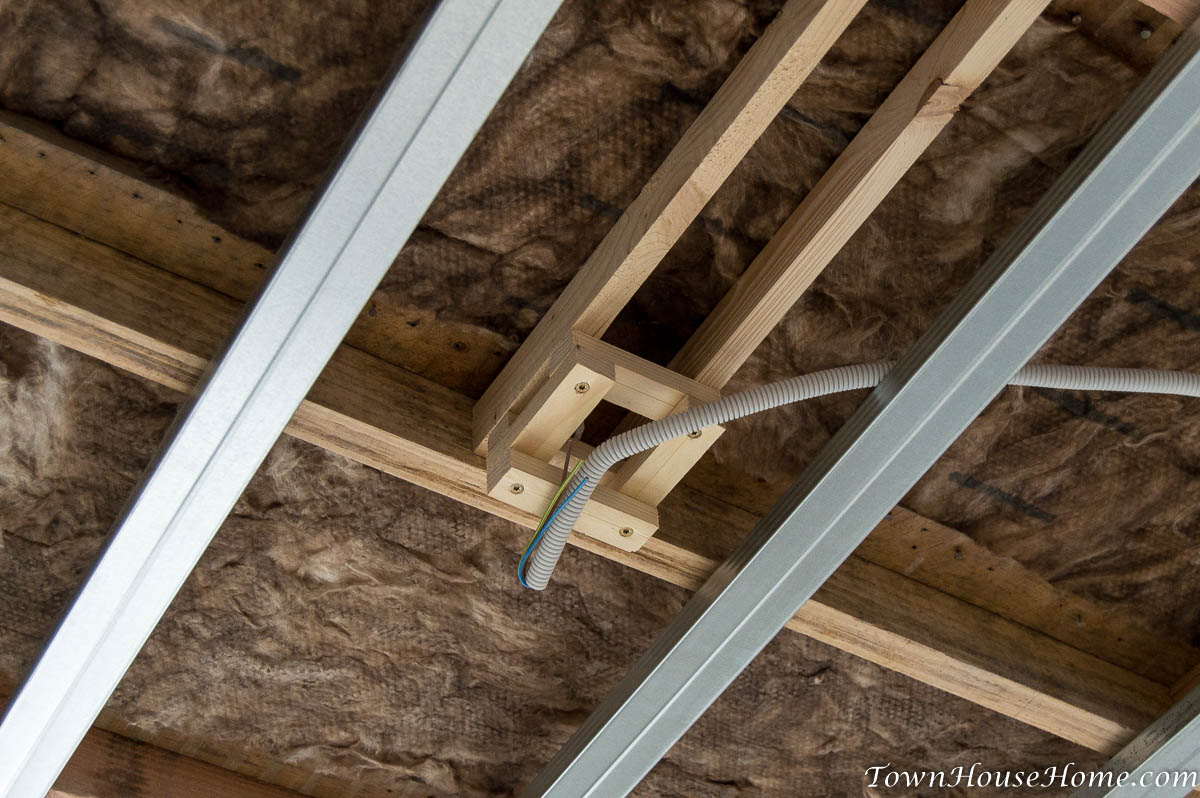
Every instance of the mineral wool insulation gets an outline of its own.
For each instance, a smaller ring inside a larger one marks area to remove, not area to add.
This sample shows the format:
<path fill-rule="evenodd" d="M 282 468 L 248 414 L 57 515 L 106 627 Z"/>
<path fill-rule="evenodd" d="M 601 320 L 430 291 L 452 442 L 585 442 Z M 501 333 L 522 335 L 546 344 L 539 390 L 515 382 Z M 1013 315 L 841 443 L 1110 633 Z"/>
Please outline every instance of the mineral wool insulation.
<path fill-rule="evenodd" d="M 288 438 L 275 450 L 109 704 L 129 724 L 255 752 L 406 795 L 506 794 L 533 775 L 680 606 L 684 592 L 570 549 L 550 591 L 532 598 L 517 587 L 511 570 L 525 533 L 506 523 Z M 778 2 L 567 2 L 359 322 L 404 336 L 414 371 L 478 396 L 778 9 Z M 54 123 L 68 134 L 145 165 L 235 234 L 276 246 L 294 223 L 418 12 L 419 2 L 153 2 L 149 0 L 9 0 L 0 13 L 0 107 Z M 1071 25 L 1069 7 L 1055 3 L 1025 36 L 735 378 L 733 388 L 840 364 L 894 357 L 907 348 L 1133 87 L 1156 56 L 1115 3 L 1081 3 L 1087 15 L 1115 15 L 1108 29 Z M 1196 486 L 1200 454 L 1197 400 L 1006 390 L 905 499 L 905 505 L 1017 560 L 1061 588 L 1130 613 L 1163 636 L 1193 643 L 1199 614 Z M 813 641 L 785 633 L 745 672 L 638 789 L 645 795 L 803 794 L 843 796 L 868 765 L 886 761 L 916 769 L 986 760 L 992 768 L 1099 762 L 1102 757 Z M 177 395 L 26 334 L 0 327 L 0 670 L 13 679 L 27 666 L 87 567 L 175 409 Z M 664 363 L 676 351 L 958 8 L 957 2 L 870 2 L 614 326 L 610 341 Z M 1189 192 L 1038 356 L 1052 362 L 1200 370 L 1200 191 Z M 732 424 L 713 452 L 720 466 L 762 479 L 755 502 L 791 481 L 862 399 L 855 393 Z"/>

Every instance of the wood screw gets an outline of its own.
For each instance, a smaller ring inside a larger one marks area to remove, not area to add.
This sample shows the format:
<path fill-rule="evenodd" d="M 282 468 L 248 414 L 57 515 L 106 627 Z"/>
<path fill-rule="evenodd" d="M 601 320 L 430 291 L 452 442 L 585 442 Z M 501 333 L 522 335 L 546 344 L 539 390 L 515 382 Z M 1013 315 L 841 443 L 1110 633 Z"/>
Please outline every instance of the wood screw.
<path fill-rule="evenodd" d="M 583 394 L 589 391 L 590 387 L 589 383 L 585 382 L 580 382 L 575 385 L 574 389 L 577 394 Z"/>
<path fill-rule="evenodd" d="M 628 527 L 624 527 L 619 530 L 618 534 L 623 538 L 627 538 L 633 535 L 633 529 Z"/>
<path fill-rule="evenodd" d="M 521 494 L 525 488 L 522 484 L 516 483 L 511 486 L 510 489 L 511 493 L 516 494 Z"/>
<path fill-rule="evenodd" d="M 697 439 L 701 437 L 703 431 L 697 430 L 688 433 L 687 437 L 693 439 Z"/>

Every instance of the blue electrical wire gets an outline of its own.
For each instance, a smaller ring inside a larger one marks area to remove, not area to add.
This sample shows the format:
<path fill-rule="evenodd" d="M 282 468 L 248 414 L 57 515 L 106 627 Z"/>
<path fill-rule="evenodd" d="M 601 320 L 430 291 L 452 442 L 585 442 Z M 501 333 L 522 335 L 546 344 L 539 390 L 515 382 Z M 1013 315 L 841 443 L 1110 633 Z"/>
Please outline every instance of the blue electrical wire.
<path fill-rule="evenodd" d="M 518 578 L 522 586 L 531 589 L 524 577 L 527 560 L 551 523 L 563 509 L 586 483 L 589 479 L 585 478 L 574 488 L 541 526 L 527 547 L 518 564 Z"/>

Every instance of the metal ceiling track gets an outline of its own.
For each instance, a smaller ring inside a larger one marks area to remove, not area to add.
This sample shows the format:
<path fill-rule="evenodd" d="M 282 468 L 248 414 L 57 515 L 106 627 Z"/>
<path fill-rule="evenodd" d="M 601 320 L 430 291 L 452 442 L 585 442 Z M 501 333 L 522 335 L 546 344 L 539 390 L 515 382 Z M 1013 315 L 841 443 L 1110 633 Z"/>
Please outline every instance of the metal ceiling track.
<path fill-rule="evenodd" d="M 1183 798 L 1200 786 L 1200 689 L 1196 686 L 1160 718 L 1115 755 L 1103 769 L 1085 774 L 1088 782 L 1073 793 L 1073 798 Z"/>
<path fill-rule="evenodd" d="M 0 795 L 17 798 L 45 795 L 236 501 L 556 11 L 560 0 L 442 0 L 430 13 L 359 128 L 304 221 L 283 250 L 277 267 L 176 421 L 115 528 L 107 548 L 8 709 L 0 728 Z"/>
<path fill-rule="evenodd" d="M 628 793 L 829 576 L 1090 293 L 1200 173 L 1200 26 L 1191 26 L 1034 209 L 836 435 L 796 483 L 704 585 L 661 636 L 524 792 L 529 796 L 610 796 Z"/>

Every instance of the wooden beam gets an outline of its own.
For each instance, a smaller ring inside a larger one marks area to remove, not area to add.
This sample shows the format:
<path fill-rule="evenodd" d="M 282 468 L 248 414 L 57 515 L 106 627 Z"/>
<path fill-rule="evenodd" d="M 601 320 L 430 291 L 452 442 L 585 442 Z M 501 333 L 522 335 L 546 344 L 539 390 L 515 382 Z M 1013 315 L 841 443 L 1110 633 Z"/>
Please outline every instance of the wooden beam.
<path fill-rule="evenodd" d="M 301 798 L 301 793 L 252 779 L 204 762 L 93 727 L 86 735 L 56 782 L 51 794 L 74 798 L 204 798 Z"/>
<path fill-rule="evenodd" d="M 1200 681 L 1200 649 L 1153 633 L 1121 606 L 1100 606 L 1080 596 L 1059 589 L 1012 558 L 995 553 L 964 533 L 902 507 L 895 507 L 856 550 L 857 557 L 910 578 L 926 586 L 1061 641 L 1166 686 L 1176 685 L 1194 669 Z M 719 561 L 738 544 L 752 523 L 767 512 L 790 485 L 790 479 L 773 484 L 740 475 L 708 458 L 689 474 L 672 501 L 663 504 L 661 538 Z M 707 505 L 697 503 L 700 496 L 713 496 L 745 513 L 743 521 L 728 510 L 721 516 L 730 529 L 722 534 L 685 534 L 687 517 L 713 512 Z"/>
<path fill-rule="evenodd" d="M 487 437 L 508 411 L 518 409 L 546 375 L 546 365 L 557 344 L 574 329 L 595 337 L 600 336 L 784 106 L 864 4 L 864 0 L 789 0 L 639 194 L 484 394 L 476 407 L 473 434 L 476 451 L 484 451 Z"/>
<path fill-rule="evenodd" d="M 355 795 L 359 798 L 376 798 L 375 794 L 366 795 L 344 782 L 337 782 L 335 792 L 333 779 L 319 779 L 322 789 L 301 793 L 242 774 L 214 763 L 143 741 L 121 733 L 127 726 L 117 721 L 110 710 L 105 710 L 85 736 L 57 780 L 48 797 L 85 798 L 198 798 L 218 795 L 233 798 L 300 798 L 304 795 L 322 797 Z M 7 674 L 0 674 L 0 713 L 15 690 L 17 684 Z M 312 787 L 317 781 L 309 771 L 307 780 Z M 222 753 L 216 758 L 229 761 L 228 753 Z"/>
<path fill-rule="evenodd" d="M 1143 4 L 1157 11 L 1184 28 L 1188 27 L 1200 17 L 1200 3 L 1196 0 L 1140 0 Z"/>
<path fill-rule="evenodd" d="M 659 505 L 724 432 L 724 426 L 714 425 L 691 432 L 687 437 L 676 438 L 645 452 L 635 455 L 619 466 L 613 477 L 613 486 L 624 494 L 652 505 Z M 672 414 L 685 411 L 695 401 L 684 397 L 672 410 Z"/>
<path fill-rule="evenodd" d="M 1048 0 L 969 0 L 885 101 L 672 361 L 670 368 L 716 389 L 724 386 L 955 114 L 960 103 L 982 82 L 1048 4 Z M 711 436 L 684 448 L 669 466 L 668 477 L 654 480 L 652 492 L 626 491 L 648 502 L 665 494 L 717 439 Z M 617 484 L 638 488 L 666 455 L 653 452 L 622 468 Z"/>
<path fill-rule="evenodd" d="M 134 165 L 67 138 L 47 125 L 0 110 L 0 141 L 5 157 L 0 159 L 0 184 L 6 202 L 48 222 L 65 226 L 90 238 L 153 264 L 169 264 L 172 272 L 242 302 L 250 300 L 275 262 L 275 254 L 261 245 L 233 234 L 200 215 L 186 200 L 147 180 Z M 385 361 L 422 374 L 459 391 L 482 390 L 478 374 L 492 372 L 509 344 L 504 337 L 475 325 L 442 320 L 430 312 L 404 303 L 387 289 L 378 289 L 346 337 L 346 342 Z"/>
<path fill-rule="evenodd" d="M 726 384 L 955 114 L 960 103 L 979 86 L 1039 15 L 1049 0 L 970 0 L 966 3 L 761 252 L 671 363 L 672 369 L 719 389 Z"/>
<path fill-rule="evenodd" d="M 565 354 L 559 361 L 550 377 L 513 422 L 506 434 L 508 446 L 546 461 L 555 454 L 615 386 L 615 369 L 611 363 L 573 346 L 568 346 Z"/>
<path fill-rule="evenodd" d="M 1102 753 L 1113 754 L 1156 717 L 1149 707 L 1168 707 L 1168 688 L 998 615 L 925 586 L 898 573 L 852 556 L 796 615 L 786 627 L 1033 726 Z M 720 562 L 667 541 L 660 534 L 632 555 L 605 555 L 690 589 L 697 589 Z M 604 544 L 587 542 L 584 547 L 595 550 Z"/>
<path fill-rule="evenodd" d="M 839 571 L 824 591 L 798 613 L 793 628 L 1076 742 L 1106 751 L 1117 748 L 1166 705 L 1166 686 L 892 572 L 882 593 L 877 585 L 883 569 L 865 562 Z M 4 205 L 0 210 L 0 319 L 171 387 L 186 390 L 235 318 L 236 302 L 220 294 Z M 486 494 L 484 462 L 470 450 L 470 400 L 344 345 L 288 428 L 290 434 L 528 527 L 536 521 L 533 516 Z M 575 545 L 680 585 L 694 587 L 716 566 L 717 558 L 700 553 L 705 540 L 718 540 L 753 523 L 754 516 L 708 496 L 681 493 L 692 507 L 670 507 L 672 525 L 632 554 L 580 535 L 572 538 Z M 980 649 L 980 639 L 999 635 L 1006 645 Z M 680 534 L 698 541 L 679 546 Z M 903 588 L 904 602 L 890 599 Z"/>

